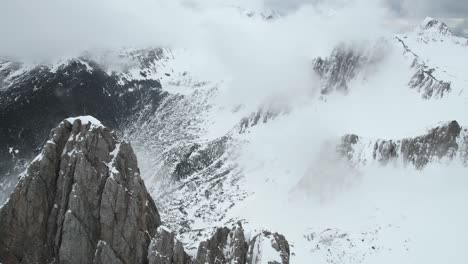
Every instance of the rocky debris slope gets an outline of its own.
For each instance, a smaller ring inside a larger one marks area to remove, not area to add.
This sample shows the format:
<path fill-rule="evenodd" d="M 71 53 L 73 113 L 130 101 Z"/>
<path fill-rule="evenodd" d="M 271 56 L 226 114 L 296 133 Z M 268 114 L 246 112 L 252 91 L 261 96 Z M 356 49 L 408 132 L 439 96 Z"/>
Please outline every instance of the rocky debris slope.
<path fill-rule="evenodd" d="M 165 183 L 172 181 L 172 177 L 176 164 L 186 159 L 186 156 L 194 146 L 198 144 L 200 135 L 204 133 L 203 124 L 206 120 L 205 116 L 211 107 L 208 101 L 216 89 L 210 86 L 187 95 L 171 94 L 164 98 L 157 107 L 148 107 L 134 116 L 134 120 L 130 123 L 124 131 L 124 138 L 132 140 L 135 150 L 140 158 L 140 167 L 146 174 L 145 180 L 151 182 L 162 181 Z"/>
<path fill-rule="evenodd" d="M 160 223 L 160 218 L 154 202 L 148 193 L 140 176 L 136 158 L 129 143 L 118 141 L 110 130 L 91 117 L 65 120 L 56 128 L 51 131 L 50 136 L 41 153 L 31 164 L 6 203 L 0 208 L 0 262 L 5 263 L 146 263 L 148 246 Z"/>
<path fill-rule="evenodd" d="M 160 211 L 167 221 L 167 226 L 179 233 L 181 239 L 190 250 L 196 248 L 200 240 L 209 236 L 213 226 L 221 226 L 234 224 L 238 219 L 225 218 L 226 212 L 249 195 L 242 186 L 244 179 L 242 169 L 237 162 L 240 147 L 245 143 L 243 137 L 256 127 L 268 122 L 287 112 L 287 109 L 264 106 L 243 118 L 236 124 L 230 127 L 229 133 L 204 143 L 197 143 L 190 141 L 197 137 L 190 138 L 179 147 L 173 147 L 165 155 L 164 165 L 159 171 L 165 171 L 166 177 L 171 176 L 168 183 L 154 193 Z M 146 142 L 153 142 L 155 138 L 147 137 Z"/>
<path fill-rule="evenodd" d="M 242 174 L 239 167 L 232 160 L 235 155 L 230 142 L 227 137 L 223 139 L 207 144 L 192 152 L 186 159 L 176 165 L 178 174 L 184 176 L 156 194 L 156 198 L 161 213 L 164 217 L 166 225 L 171 229 L 177 231 L 182 241 L 187 244 L 189 250 L 197 246 L 199 241 L 210 234 L 212 226 L 233 224 L 235 220 L 225 218 L 227 211 L 240 201 L 247 197 L 247 193 L 242 188 Z"/>
<path fill-rule="evenodd" d="M 364 165 L 370 163 L 376 162 L 383 165 L 393 161 L 414 165 L 417 169 L 422 169 L 430 162 L 446 159 L 450 160 L 458 158 L 466 165 L 468 162 L 468 129 L 461 127 L 457 121 L 452 121 L 430 129 L 426 134 L 416 137 L 392 140 L 380 139 L 375 140 L 362 138 L 356 135 L 350 134 L 343 137 L 338 147 L 338 151 L 355 165 Z"/>

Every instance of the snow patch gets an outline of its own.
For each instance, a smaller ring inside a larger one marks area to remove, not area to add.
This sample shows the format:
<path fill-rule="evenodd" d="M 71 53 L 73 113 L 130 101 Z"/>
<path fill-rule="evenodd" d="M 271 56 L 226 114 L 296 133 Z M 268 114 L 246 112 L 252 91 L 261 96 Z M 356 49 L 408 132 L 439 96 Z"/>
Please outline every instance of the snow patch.
<path fill-rule="evenodd" d="M 65 120 L 72 124 L 77 120 L 81 120 L 82 124 L 91 124 L 92 129 L 93 128 L 104 127 L 100 121 L 92 116 L 87 115 L 85 116 L 72 117 L 65 119 Z"/>

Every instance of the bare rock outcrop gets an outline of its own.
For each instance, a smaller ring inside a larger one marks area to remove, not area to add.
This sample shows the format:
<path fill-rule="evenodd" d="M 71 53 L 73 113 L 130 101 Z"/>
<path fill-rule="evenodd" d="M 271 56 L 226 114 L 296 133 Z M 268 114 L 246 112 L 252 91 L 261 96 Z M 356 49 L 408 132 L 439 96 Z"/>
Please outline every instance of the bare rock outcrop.
<path fill-rule="evenodd" d="M 193 263 L 200 264 L 208 263 L 211 264 L 225 264 L 229 263 L 242 264 L 258 264 L 262 263 L 275 264 L 288 264 L 290 255 L 289 245 L 285 237 L 277 233 L 272 233 L 268 231 L 263 231 L 254 236 L 252 239 L 247 239 L 243 229 L 240 225 L 231 229 L 225 227 L 217 228 L 214 235 L 208 240 L 200 243 L 198 250 L 196 259 Z"/>
<path fill-rule="evenodd" d="M 464 164 L 468 164 L 468 130 L 460 126 L 457 121 L 451 121 L 433 128 L 423 135 L 415 137 L 399 139 L 387 139 L 367 140 L 356 135 L 346 135 L 342 137 L 341 142 L 338 147 L 338 152 L 356 165 L 370 163 L 374 161 L 384 165 L 392 161 L 401 161 L 405 164 L 409 164 L 413 165 L 418 169 L 423 169 L 429 162 L 444 159 L 452 160 L 457 158 L 461 160 Z"/>
<path fill-rule="evenodd" d="M 289 264 L 290 251 L 289 244 L 283 235 L 277 233 L 273 233 L 268 231 L 263 231 L 255 236 L 249 243 L 249 249 L 247 257 L 247 264 L 259 264 L 263 263 L 274 264 Z M 275 252 L 272 254 L 264 254 L 263 250 L 270 249 L 270 251 Z"/>
<path fill-rule="evenodd" d="M 217 228 L 214 235 L 209 240 L 201 242 L 199 246 L 195 263 L 201 264 L 206 263 L 245 263 L 246 259 L 248 245 L 245 240 L 244 232 L 241 227 L 236 227 L 231 230 L 225 226 L 221 228 Z"/>
<path fill-rule="evenodd" d="M 162 226 L 159 226 L 157 230 L 155 237 L 153 238 L 149 247 L 148 254 L 148 260 L 149 264 L 189 264 L 193 262 L 190 257 L 184 250 L 183 244 L 178 240 L 176 238 L 175 233 L 169 230 Z"/>
<path fill-rule="evenodd" d="M 322 80 L 321 89 L 321 94 L 325 95 L 337 91 L 344 93 L 347 93 L 349 88 L 348 85 L 350 81 L 354 78 L 361 69 L 367 62 L 368 58 L 359 51 L 354 51 L 342 45 L 341 45 L 334 49 L 330 57 L 325 59 L 319 58 L 315 59 L 313 67 L 315 71 Z"/>
<path fill-rule="evenodd" d="M 147 263 L 147 251 L 151 240 L 160 224 L 160 218 L 154 202 L 148 193 L 140 176 L 136 158 L 129 143 L 118 141 L 113 133 L 91 117 L 64 120 L 59 126 L 51 131 L 50 136 L 41 153 L 31 164 L 6 203 L 0 209 L 0 263 Z"/>

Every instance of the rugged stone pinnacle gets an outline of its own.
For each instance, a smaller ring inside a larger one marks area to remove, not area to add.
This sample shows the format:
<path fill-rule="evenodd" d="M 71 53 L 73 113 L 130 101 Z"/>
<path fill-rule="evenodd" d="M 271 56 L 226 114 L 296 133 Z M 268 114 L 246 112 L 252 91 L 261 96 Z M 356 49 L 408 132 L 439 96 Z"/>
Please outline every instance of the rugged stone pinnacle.
<path fill-rule="evenodd" d="M 160 223 L 160 218 L 154 202 L 148 193 L 140 176 L 136 158 L 129 143 L 118 141 L 111 131 L 93 119 L 85 118 L 76 118 L 62 121 L 57 128 L 53 129 L 41 153 L 30 165 L 24 177 L 22 177 L 9 199 L 0 210 L 0 263 L 146 263 L 148 246 Z"/>

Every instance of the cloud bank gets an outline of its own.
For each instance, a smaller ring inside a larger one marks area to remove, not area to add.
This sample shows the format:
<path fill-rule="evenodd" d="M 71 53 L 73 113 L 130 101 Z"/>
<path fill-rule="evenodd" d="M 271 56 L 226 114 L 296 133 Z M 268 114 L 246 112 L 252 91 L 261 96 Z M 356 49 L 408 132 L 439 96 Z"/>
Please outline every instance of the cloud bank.
<path fill-rule="evenodd" d="M 338 30 L 342 34 L 361 34 L 362 32 L 351 27 L 365 24 L 367 28 L 375 23 L 382 11 L 376 11 L 377 5 L 369 1 L 358 1 L 352 17 L 350 13 L 340 21 L 332 21 L 329 27 L 319 15 L 318 5 L 307 4 L 296 10 L 279 23 L 270 26 L 246 18 L 235 6 L 246 5 L 246 8 L 263 8 L 266 4 L 260 1 L 230 1 L 223 3 L 219 1 L 195 0 L 172 1 L 162 0 L 140 0 L 136 1 L 114 0 L 93 1 L 89 0 L 67 2 L 56 0 L 34 1 L 26 0 L 2 1 L 0 5 L 0 34 L 2 38 L 0 45 L 0 55 L 47 57 L 73 55 L 86 49 L 101 48 L 112 48 L 125 46 L 142 47 L 152 46 L 191 47 L 196 46 L 206 48 L 215 42 L 221 45 L 248 45 L 244 42 L 251 40 L 257 41 L 266 36 L 269 41 L 284 42 L 289 37 L 288 44 L 295 43 L 299 34 L 303 37 L 317 40 L 326 39 L 316 33 L 317 28 L 325 25 L 325 30 Z M 311 45 L 303 41 L 298 45 Z"/>

